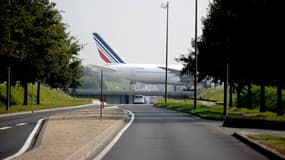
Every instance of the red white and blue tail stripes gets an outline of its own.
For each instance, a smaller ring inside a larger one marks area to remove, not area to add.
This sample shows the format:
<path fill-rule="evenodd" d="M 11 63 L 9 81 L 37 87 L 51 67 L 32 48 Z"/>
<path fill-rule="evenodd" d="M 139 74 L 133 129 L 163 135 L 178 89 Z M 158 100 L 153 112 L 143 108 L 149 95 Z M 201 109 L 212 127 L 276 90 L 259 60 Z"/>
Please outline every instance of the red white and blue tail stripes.
<path fill-rule="evenodd" d="M 114 63 L 112 64 L 126 63 L 123 59 L 119 57 L 117 53 L 113 50 L 111 48 L 101 37 L 98 33 L 93 33 L 94 39 L 98 48 L 98 52 L 100 56 L 105 62 L 109 64 Z"/>

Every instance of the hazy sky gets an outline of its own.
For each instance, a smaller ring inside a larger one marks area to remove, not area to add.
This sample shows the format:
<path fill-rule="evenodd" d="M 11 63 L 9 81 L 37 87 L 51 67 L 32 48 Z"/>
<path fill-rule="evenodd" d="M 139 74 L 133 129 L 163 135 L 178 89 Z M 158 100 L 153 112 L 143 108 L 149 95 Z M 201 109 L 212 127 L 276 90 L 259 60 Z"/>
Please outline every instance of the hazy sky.
<path fill-rule="evenodd" d="M 63 22 L 69 25 L 68 30 L 72 36 L 76 37 L 81 44 L 85 44 L 85 46 L 80 52 L 79 58 L 83 60 L 83 64 L 105 64 L 98 55 L 96 45 L 92 35 L 93 31 L 99 33 L 102 37 L 127 63 L 154 64 L 165 64 L 165 52 L 166 30 L 166 10 L 160 7 L 165 0 L 51 0 L 57 4 L 56 8 L 62 11 Z M 191 41 L 194 37 L 195 0 L 170 0 L 169 13 L 169 64 L 178 64 L 174 59 L 178 57 L 182 54 L 187 54 L 187 48 L 191 48 Z M 198 35 L 201 35 L 201 18 L 206 16 L 208 9 L 209 0 L 198 0 Z"/>

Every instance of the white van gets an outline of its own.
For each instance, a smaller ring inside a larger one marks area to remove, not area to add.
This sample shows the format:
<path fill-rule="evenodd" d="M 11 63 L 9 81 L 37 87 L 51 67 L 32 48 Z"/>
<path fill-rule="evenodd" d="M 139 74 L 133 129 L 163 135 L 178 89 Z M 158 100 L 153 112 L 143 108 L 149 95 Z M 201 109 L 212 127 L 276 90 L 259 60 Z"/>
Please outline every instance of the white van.
<path fill-rule="evenodd" d="M 145 104 L 145 97 L 142 95 L 135 95 L 134 98 L 134 104 Z"/>

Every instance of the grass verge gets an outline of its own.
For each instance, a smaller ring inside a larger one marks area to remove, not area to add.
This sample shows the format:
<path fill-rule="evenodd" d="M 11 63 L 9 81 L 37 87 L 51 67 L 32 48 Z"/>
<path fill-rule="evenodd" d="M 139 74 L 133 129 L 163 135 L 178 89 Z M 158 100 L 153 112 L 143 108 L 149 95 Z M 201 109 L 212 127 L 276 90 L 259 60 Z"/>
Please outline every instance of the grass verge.
<path fill-rule="evenodd" d="M 180 100 L 168 99 L 168 101 L 165 105 L 163 99 L 158 99 L 155 105 L 158 107 L 173 109 L 181 111 L 194 113 L 206 118 L 220 119 L 224 119 L 226 118 L 223 113 L 223 106 L 221 105 L 215 105 L 211 106 L 202 104 L 203 103 L 198 102 L 197 107 L 195 110 L 194 107 L 193 100 Z M 236 119 L 242 119 L 259 120 L 272 121 L 285 122 L 285 116 L 277 116 L 276 113 L 270 112 L 269 111 L 260 113 L 258 109 L 254 109 L 250 110 L 245 108 L 239 108 L 234 107 L 230 108 L 227 108 L 228 111 L 227 118 Z"/>
<path fill-rule="evenodd" d="M 265 146 L 274 150 L 285 156 L 285 136 L 272 135 L 266 134 L 249 134 L 251 135 L 247 135 L 247 137 L 255 141 L 256 141 L 261 144 L 265 145 Z"/>

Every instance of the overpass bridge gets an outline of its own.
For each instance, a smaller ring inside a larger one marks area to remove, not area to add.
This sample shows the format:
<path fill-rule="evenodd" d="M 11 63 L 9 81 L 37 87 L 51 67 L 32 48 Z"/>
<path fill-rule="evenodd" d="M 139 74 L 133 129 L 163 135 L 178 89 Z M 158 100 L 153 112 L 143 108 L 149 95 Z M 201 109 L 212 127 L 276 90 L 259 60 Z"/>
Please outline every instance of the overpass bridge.
<path fill-rule="evenodd" d="M 102 92 L 104 93 L 103 94 L 107 103 L 114 104 L 131 104 L 133 103 L 134 95 L 154 96 L 157 96 L 164 97 L 165 92 L 163 91 L 134 91 L 126 90 L 120 91 L 116 90 L 110 91 L 112 90 L 106 90 Z M 101 91 L 99 90 L 79 89 L 77 90 L 76 91 L 76 95 L 77 97 L 92 98 L 100 99 L 101 93 Z M 192 92 L 194 91 L 171 91 L 167 93 L 169 99 L 170 98 L 179 98 L 177 99 L 193 98 L 194 93 Z"/>

